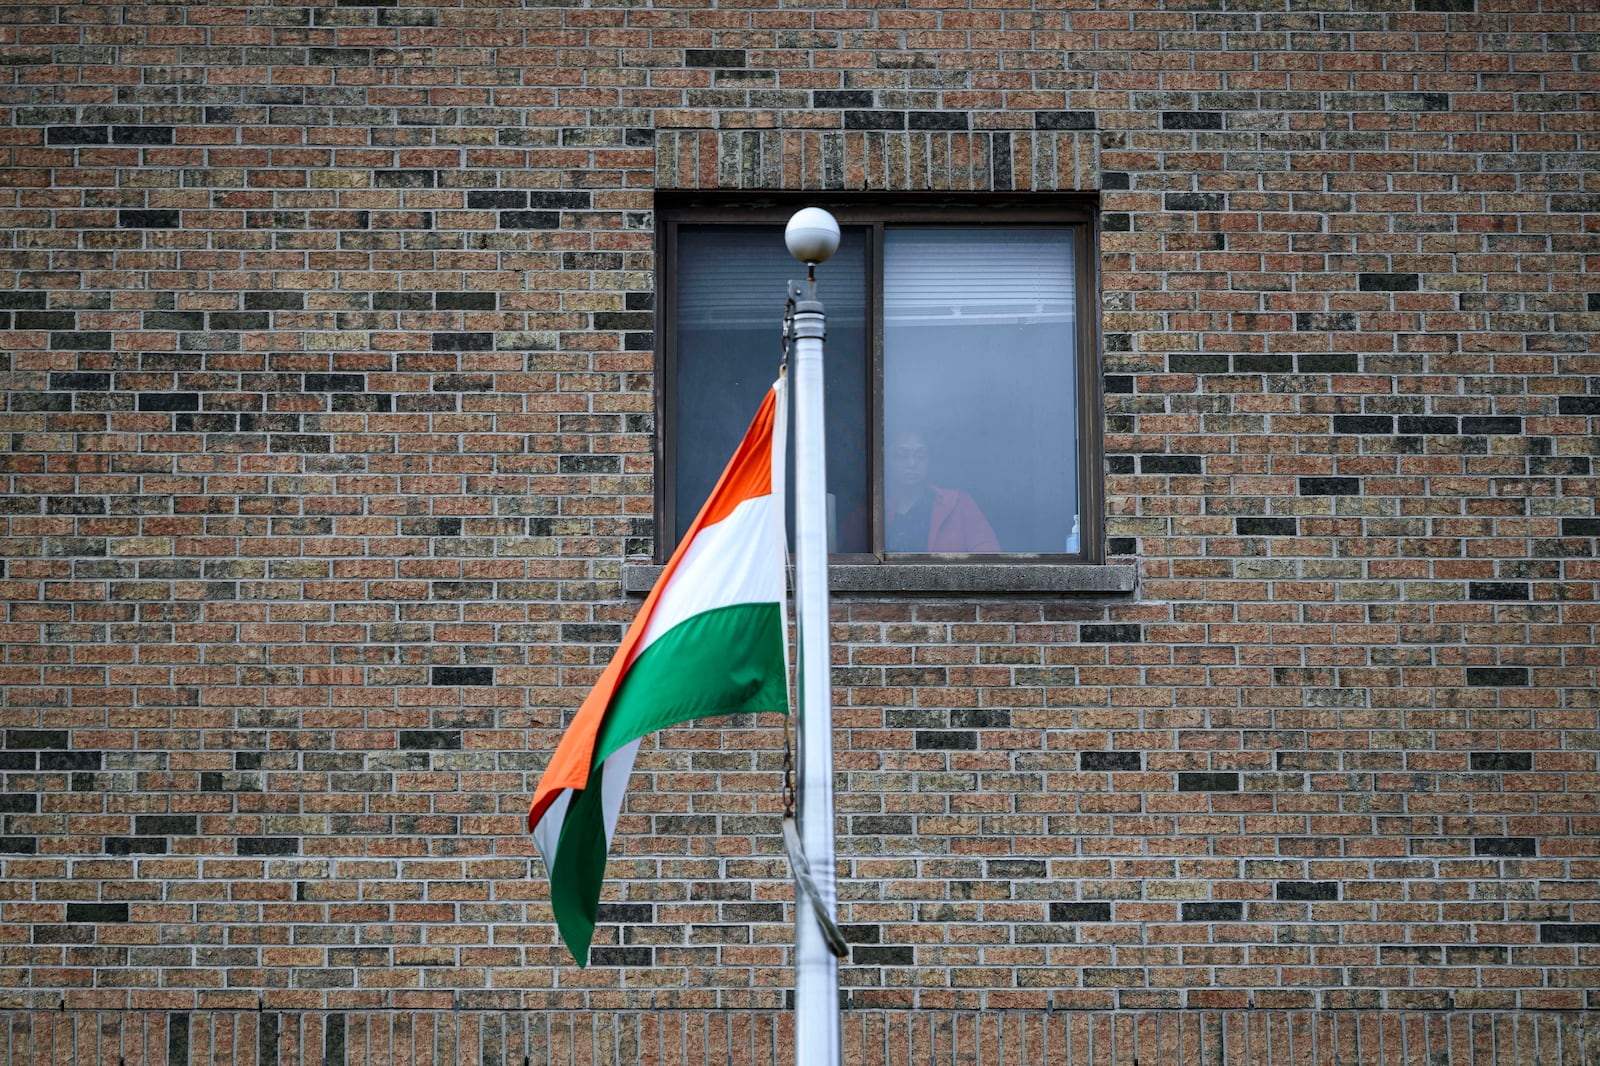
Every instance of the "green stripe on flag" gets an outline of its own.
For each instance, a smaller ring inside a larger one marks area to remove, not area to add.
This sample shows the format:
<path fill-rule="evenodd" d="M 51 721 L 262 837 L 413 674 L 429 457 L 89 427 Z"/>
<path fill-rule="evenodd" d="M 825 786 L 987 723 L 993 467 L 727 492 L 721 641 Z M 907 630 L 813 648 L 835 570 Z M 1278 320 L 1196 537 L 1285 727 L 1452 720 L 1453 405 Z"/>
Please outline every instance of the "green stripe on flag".
<path fill-rule="evenodd" d="M 598 735 L 588 786 L 573 796 L 561 828 L 552 875 L 552 905 L 561 935 L 581 967 L 586 965 L 597 914 L 607 848 L 601 790 L 604 759 L 636 739 L 663 728 L 699 718 L 766 711 L 787 712 L 787 681 L 784 668 L 782 619 L 777 603 L 746 603 L 713 609 L 690 617 L 660 636 L 630 665 L 612 701 Z"/>

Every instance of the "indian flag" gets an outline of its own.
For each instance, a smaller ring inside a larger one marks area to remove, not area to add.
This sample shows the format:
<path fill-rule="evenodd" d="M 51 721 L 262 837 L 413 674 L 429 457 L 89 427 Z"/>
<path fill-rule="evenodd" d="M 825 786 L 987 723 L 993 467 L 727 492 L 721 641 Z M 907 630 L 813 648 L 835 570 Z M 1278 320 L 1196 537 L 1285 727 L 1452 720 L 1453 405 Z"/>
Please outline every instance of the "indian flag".
<path fill-rule="evenodd" d="M 765 711 L 788 712 L 784 611 L 785 555 L 783 464 L 785 456 L 783 380 L 770 389 L 745 437 L 558 746 L 536 790 L 529 814 L 530 828 L 549 875 L 553 911 L 561 937 L 580 966 L 587 964 L 608 850 L 641 738 L 657 730 L 703 717 Z"/>

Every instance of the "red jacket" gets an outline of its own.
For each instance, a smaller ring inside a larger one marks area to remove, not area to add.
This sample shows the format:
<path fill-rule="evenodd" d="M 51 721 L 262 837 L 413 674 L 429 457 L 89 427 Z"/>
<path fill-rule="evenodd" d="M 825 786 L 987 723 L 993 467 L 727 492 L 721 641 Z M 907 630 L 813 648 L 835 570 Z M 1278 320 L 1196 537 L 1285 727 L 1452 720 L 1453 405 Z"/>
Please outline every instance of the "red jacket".
<path fill-rule="evenodd" d="M 963 491 L 938 487 L 930 483 L 928 487 L 933 495 L 927 551 L 934 553 L 998 552 L 1000 548 L 994 531 L 973 499 Z"/>

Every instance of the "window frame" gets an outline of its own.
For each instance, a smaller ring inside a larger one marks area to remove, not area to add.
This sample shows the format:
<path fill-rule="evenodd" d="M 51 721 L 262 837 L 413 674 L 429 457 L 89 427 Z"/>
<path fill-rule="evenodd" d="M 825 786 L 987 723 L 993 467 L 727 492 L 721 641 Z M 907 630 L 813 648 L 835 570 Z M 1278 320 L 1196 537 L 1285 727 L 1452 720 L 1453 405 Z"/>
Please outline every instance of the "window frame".
<path fill-rule="evenodd" d="M 1013 565 L 1096 566 L 1105 564 L 1104 418 L 1098 256 L 1098 198 L 1081 194 L 1015 194 L 745 193 L 695 193 L 657 196 L 655 258 L 654 492 L 655 508 L 654 564 L 663 564 L 676 544 L 676 510 L 678 229 L 685 225 L 782 225 L 803 206 L 829 209 L 842 227 L 868 227 L 868 407 L 866 418 L 870 444 L 867 473 L 870 551 L 830 554 L 830 564 L 1008 566 Z M 884 343 L 883 296 L 884 230 L 889 225 L 939 227 L 1026 226 L 1069 229 L 1073 235 L 1077 365 L 1079 553 L 893 553 L 884 551 L 883 478 Z M 773 297 L 774 368 L 778 362 L 778 339 L 782 307 L 777 292 Z M 819 297 L 827 304 L 826 264 L 819 267 Z M 796 262 L 793 278 L 804 278 L 804 267 Z"/>

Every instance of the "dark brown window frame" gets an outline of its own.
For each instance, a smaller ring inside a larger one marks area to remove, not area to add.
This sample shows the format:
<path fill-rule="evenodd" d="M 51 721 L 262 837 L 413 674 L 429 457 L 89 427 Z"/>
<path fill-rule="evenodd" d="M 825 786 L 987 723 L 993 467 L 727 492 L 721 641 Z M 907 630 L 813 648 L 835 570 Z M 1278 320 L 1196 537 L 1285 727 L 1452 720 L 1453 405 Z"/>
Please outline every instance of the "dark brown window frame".
<path fill-rule="evenodd" d="M 682 225 L 783 225 L 801 206 L 819 206 L 831 211 L 842 226 L 867 226 L 873 231 L 868 261 L 869 295 L 869 404 L 867 420 L 871 441 L 868 476 L 872 553 L 833 553 L 830 564 L 903 566 L 964 564 L 968 568 L 1047 564 L 1072 567 L 1097 566 L 1105 562 L 1104 428 L 1101 342 L 1099 332 L 1098 210 L 1096 198 L 1079 194 L 998 195 L 994 194 L 778 193 L 700 193 L 658 194 L 656 206 L 655 485 L 655 563 L 662 564 L 674 546 L 676 523 L 674 472 L 676 468 L 676 335 L 678 228 Z M 889 553 L 882 551 L 883 320 L 882 276 L 884 227 L 888 225 L 1059 226 L 1074 233 L 1078 405 L 1079 553 L 973 553 L 961 554 Z M 782 296 L 774 294 L 774 349 Z M 804 268 L 796 263 L 794 277 L 802 278 Z"/>

